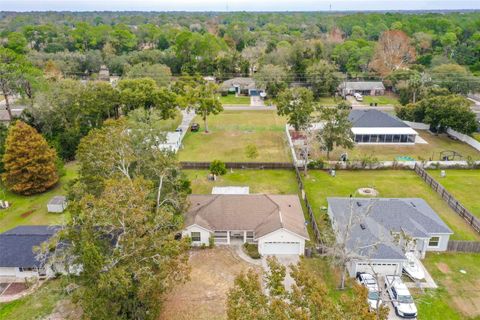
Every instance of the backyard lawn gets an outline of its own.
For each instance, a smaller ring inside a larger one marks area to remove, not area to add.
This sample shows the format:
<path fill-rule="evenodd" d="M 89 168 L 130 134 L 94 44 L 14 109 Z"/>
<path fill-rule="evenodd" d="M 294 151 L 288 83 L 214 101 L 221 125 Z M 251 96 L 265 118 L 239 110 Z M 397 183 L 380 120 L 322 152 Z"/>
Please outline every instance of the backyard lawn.
<path fill-rule="evenodd" d="M 234 169 L 233 172 L 229 170 L 226 175 L 219 176 L 216 181 L 211 181 L 207 180 L 208 170 L 183 170 L 192 184 L 192 193 L 197 194 L 211 194 L 211 191 L 214 186 L 250 186 L 250 193 L 281 194 L 298 194 L 298 189 L 295 174 L 293 170 L 261 170 L 239 169 Z"/>
<path fill-rule="evenodd" d="M 349 155 L 350 160 L 360 159 L 371 154 L 379 160 L 392 161 L 398 156 L 408 156 L 418 160 L 441 160 L 440 153 L 444 151 L 455 151 L 461 155 L 465 161 L 467 158 L 476 159 L 480 159 L 480 152 L 465 143 L 451 139 L 445 135 L 440 135 L 436 136 L 424 130 L 417 130 L 421 137 L 429 143 L 427 144 L 417 144 L 408 146 L 390 145 L 356 145 L 352 150 L 346 150 L 338 148 L 331 154 L 331 160 L 337 160 L 344 151 Z M 325 157 L 325 153 L 315 155 L 319 157 Z M 461 159 L 456 157 L 455 160 Z"/>
<path fill-rule="evenodd" d="M 315 101 L 321 106 L 335 106 L 339 104 L 339 103 L 343 101 L 341 98 L 329 97 L 320 97 Z"/>
<path fill-rule="evenodd" d="M 480 218 L 480 198 L 477 192 L 480 190 L 480 170 L 461 170 L 454 169 L 450 170 L 446 170 L 446 177 L 442 178 L 440 176 L 441 170 L 429 170 L 428 173 L 430 174 L 450 192 L 468 209 L 475 215 Z"/>
<path fill-rule="evenodd" d="M 480 141 L 480 133 L 474 133 L 473 136 L 477 141 Z"/>
<path fill-rule="evenodd" d="M 53 196 L 65 194 L 65 185 L 76 177 L 77 173 L 77 166 L 73 163 L 65 165 L 66 173 L 55 188 L 47 192 L 31 196 L 25 196 L 14 194 L 8 191 L 2 186 L 0 184 L 0 190 L 1 200 L 7 201 L 11 204 L 11 208 L 0 210 L 0 232 L 2 232 L 20 225 L 47 225 L 61 223 L 64 219 L 64 215 L 56 213 L 47 213 L 47 203 Z"/>
<path fill-rule="evenodd" d="M 203 133 L 203 121 L 197 116 L 194 121 L 200 123 L 202 127 L 200 132 L 188 132 L 183 141 L 183 147 L 179 154 L 180 161 L 211 161 L 216 159 L 224 161 L 231 161 L 290 162 L 290 157 L 287 145 L 285 130 L 286 119 L 277 115 L 274 111 L 225 111 L 217 115 L 208 117 L 208 121 L 209 133 Z M 247 146 L 255 146 L 258 153 L 257 157 L 249 158 L 246 152 Z"/>
<path fill-rule="evenodd" d="M 449 208 L 436 192 L 435 192 L 419 177 L 413 171 L 401 170 L 373 170 L 355 171 L 337 170 L 336 177 L 332 177 L 325 171 L 316 171 L 310 170 L 308 178 L 304 178 L 305 190 L 316 216 L 321 224 L 326 222 L 327 212 L 321 208 L 327 206 L 326 197 L 347 197 L 350 195 L 355 195 L 356 190 L 363 187 L 374 187 L 379 193 L 379 197 L 417 197 L 422 198 L 432 207 L 454 232 L 451 238 L 459 240 L 480 240 L 480 235 L 471 229 L 468 224 Z"/>
<path fill-rule="evenodd" d="M 236 96 L 233 94 L 228 94 L 230 95 L 220 97 L 220 102 L 224 105 L 245 105 L 249 106 L 250 104 L 250 97 L 246 96 Z"/>
<path fill-rule="evenodd" d="M 416 294 L 416 302 L 419 309 L 419 319 L 423 320 L 450 319 L 454 320 L 459 319 L 480 319 L 480 254 L 456 253 L 428 253 L 423 263 L 436 282 L 439 288 L 435 290 L 429 290 L 424 294 L 420 295 Z M 459 272 L 463 269 L 466 273 Z"/>
<path fill-rule="evenodd" d="M 399 103 L 398 99 L 394 96 L 363 96 L 363 101 L 362 103 L 366 105 L 370 105 L 370 103 L 377 103 L 378 106 L 387 105 L 398 105 Z"/>

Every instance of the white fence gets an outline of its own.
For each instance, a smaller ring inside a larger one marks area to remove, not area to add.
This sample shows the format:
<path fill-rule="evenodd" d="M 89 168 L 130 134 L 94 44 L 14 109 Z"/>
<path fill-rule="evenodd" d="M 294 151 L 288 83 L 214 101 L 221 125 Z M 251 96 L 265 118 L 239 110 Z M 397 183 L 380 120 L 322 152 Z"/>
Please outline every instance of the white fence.
<path fill-rule="evenodd" d="M 297 157 L 292 139 L 290 135 L 289 129 L 289 125 L 287 124 L 286 123 L 285 130 L 289 146 L 292 156 L 293 162 L 296 167 L 303 167 L 305 161 L 297 158 Z"/>
<path fill-rule="evenodd" d="M 447 133 L 452 136 L 463 142 L 468 144 L 477 150 L 480 151 L 480 142 L 471 137 L 467 135 L 463 134 L 451 129 L 447 129 Z"/>

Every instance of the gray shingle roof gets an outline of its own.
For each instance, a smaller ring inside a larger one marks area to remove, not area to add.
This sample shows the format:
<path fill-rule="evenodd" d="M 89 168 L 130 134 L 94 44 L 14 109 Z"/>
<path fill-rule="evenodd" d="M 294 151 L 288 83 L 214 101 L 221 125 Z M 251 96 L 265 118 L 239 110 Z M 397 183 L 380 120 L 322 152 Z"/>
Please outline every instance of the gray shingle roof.
<path fill-rule="evenodd" d="M 352 110 L 349 115 L 349 119 L 352 123 L 352 127 L 376 127 L 380 128 L 387 127 L 395 127 L 393 128 L 402 127 L 407 127 L 409 126 L 399 119 L 393 116 L 383 112 L 376 110 Z"/>
<path fill-rule="evenodd" d="M 48 204 L 55 205 L 60 204 L 64 204 L 66 201 L 66 197 L 64 196 L 54 196 L 48 203 Z"/>
<path fill-rule="evenodd" d="M 345 226 L 350 214 L 351 206 L 353 207 L 354 216 L 359 217 L 359 221 L 354 225 L 349 242 L 349 247 L 353 249 L 381 242 L 381 244 L 375 247 L 359 250 L 358 254 L 377 259 L 404 259 L 404 255 L 398 247 L 392 243 L 393 239 L 391 232 L 404 232 L 412 237 L 419 238 L 429 238 L 435 234 L 452 234 L 451 230 L 424 200 L 419 198 L 399 198 L 395 199 L 383 198 L 366 199 L 364 198 L 328 198 L 329 212 L 333 217 L 337 226 L 341 228 Z"/>
<path fill-rule="evenodd" d="M 0 267 L 21 267 L 25 268 L 42 267 L 41 262 L 36 259 L 36 253 L 33 252 L 33 248 L 45 242 L 59 230 L 60 226 L 20 226 L 0 234 Z"/>
<path fill-rule="evenodd" d="M 380 90 L 385 90 L 385 87 L 382 82 L 378 81 L 355 81 L 351 82 L 345 82 L 341 84 L 340 84 L 339 88 L 342 89 L 361 91 Z"/>
<path fill-rule="evenodd" d="M 235 87 L 233 86 L 239 86 L 242 90 L 249 89 L 256 89 L 256 84 L 254 79 L 253 78 L 243 77 L 237 77 L 224 81 L 220 86 L 223 90 L 228 89 Z"/>

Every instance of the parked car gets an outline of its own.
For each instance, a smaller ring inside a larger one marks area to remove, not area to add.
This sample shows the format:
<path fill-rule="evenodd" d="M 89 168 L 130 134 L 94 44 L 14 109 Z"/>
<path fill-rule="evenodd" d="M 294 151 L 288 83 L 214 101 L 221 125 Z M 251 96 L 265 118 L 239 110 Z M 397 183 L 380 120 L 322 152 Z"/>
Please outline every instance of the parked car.
<path fill-rule="evenodd" d="M 354 93 L 354 98 L 358 101 L 363 101 L 363 96 L 359 93 Z"/>
<path fill-rule="evenodd" d="M 197 123 L 193 123 L 190 128 L 191 132 L 198 132 L 200 128 L 200 125 Z"/>
<path fill-rule="evenodd" d="M 175 132 L 183 132 L 183 129 L 182 128 L 179 128 L 175 129 Z"/>
<path fill-rule="evenodd" d="M 357 281 L 362 285 L 367 288 L 368 292 L 368 296 L 367 300 L 370 310 L 373 311 L 377 309 L 377 305 L 380 306 L 382 305 L 382 301 L 380 296 L 380 292 L 377 281 L 376 280 L 371 274 L 367 273 L 358 273 L 357 276 Z"/>
<path fill-rule="evenodd" d="M 407 287 L 402 281 L 400 277 L 396 276 L 385 276 L 385 287 L 386 287 L 396 313 L 399 317 L 406 318 L 417 318 L 417 309 L 413 299 Z"/>

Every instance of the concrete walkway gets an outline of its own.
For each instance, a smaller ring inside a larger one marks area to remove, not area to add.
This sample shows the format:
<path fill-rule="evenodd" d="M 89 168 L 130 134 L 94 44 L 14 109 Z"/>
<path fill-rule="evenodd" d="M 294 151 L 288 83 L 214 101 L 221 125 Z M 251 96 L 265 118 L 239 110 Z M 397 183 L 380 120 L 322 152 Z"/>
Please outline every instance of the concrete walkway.
<path fill-rule="evenodd" d="M 239 257 L 243 260 L 250 264 L 258 266 L 262 266 L 262 261 L 259 259 L 253 259 L 244 252 L 241 243 L 236 243 L 234 244 L 230 244 L 228 247 Z"/>
<path fill-rule="evenodd" d="M 182 117 L 182 121 L 180 124 L 177 128 L 177 130 L 180 129 L 181 131 L 180 143 L 182 142 L 184 137 L 190 128 L 190 124 L 194 118 L 195 118 L 196 114 L 194 110 L 191 111 L 181 110 Z"/>

